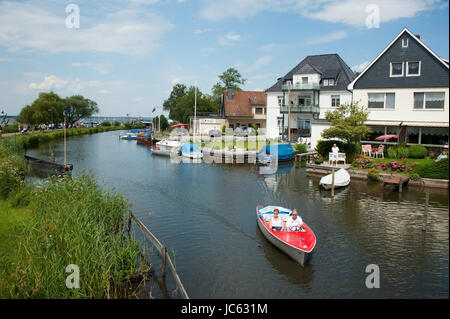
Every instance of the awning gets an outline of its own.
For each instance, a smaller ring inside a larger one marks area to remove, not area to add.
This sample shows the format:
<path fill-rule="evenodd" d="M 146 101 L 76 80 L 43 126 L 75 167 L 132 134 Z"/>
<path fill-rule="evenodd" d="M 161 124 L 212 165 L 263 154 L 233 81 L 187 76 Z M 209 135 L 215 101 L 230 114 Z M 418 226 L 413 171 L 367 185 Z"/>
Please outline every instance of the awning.
<path fill-rule="evenodd" d="M 373 121 L 366 121 L 365 123 L 366 125 L 375 126 L 400 126 L 401 121 L 375 121 L 371 120 Z"/>
<path fill-rule="evenodd" d="M 428 122 L 420 121 L 422 122 L 416 121 L 403 121 L 402 124 L 402 126 L 421 127 L 449 127 L 449 122 Z"/>

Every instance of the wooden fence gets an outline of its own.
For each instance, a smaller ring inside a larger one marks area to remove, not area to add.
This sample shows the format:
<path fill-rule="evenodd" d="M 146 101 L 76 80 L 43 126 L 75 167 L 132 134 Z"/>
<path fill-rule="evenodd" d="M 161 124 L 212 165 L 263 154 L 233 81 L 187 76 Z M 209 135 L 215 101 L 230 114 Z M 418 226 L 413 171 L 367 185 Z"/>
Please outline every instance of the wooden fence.
<path fill-rule="evenodd" d="M 166 271 L 166 264 L 168 264 L 170 269 L 172 273 L 177 287 L 183 299 L 189 299 L 188 295 L 177 273 L 174 265 L 170 257 L 167 252 L 167 248 L 155 237 L 141 221 L 141 220 L 134 215 L 131 211 L 129 211 L 130 215 L 128 222 L 128 229 L 131 230 L 131 220 L 134 220 L 136 224 L 141 230 L 145 236 L 149 239 L 159 252 L 162 256 L 162 276 L 165 277 Z"/>

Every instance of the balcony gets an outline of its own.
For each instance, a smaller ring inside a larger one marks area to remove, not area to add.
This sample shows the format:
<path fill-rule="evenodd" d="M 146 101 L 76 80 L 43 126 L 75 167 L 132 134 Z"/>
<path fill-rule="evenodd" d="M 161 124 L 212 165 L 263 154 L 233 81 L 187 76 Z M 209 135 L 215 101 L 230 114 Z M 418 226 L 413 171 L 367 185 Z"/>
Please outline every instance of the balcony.
<path fill-rule="evenodd" d="M 308 105 L 310 106 L 291 106 L 291 108 L 290 112 L 293 113 L 306 113 L 319 114 L 320 112 L 320 107 L 318 106 Z M 289 108 L 288 105 L 284 105 L 280 107 L 280 113 L 287 113 L 289 112 Z"/>
<path fill-rule="evenodd" d="M 318 83 L 304 83 L 306 84 L 300 83 L 290 84 L 290 89 L 291 91 L 295 91 L 320 90 L 320 84 Z M 285 84 L 283 85 L 282 86 L 282 91 L 289 91 L 288 84 Z"/>

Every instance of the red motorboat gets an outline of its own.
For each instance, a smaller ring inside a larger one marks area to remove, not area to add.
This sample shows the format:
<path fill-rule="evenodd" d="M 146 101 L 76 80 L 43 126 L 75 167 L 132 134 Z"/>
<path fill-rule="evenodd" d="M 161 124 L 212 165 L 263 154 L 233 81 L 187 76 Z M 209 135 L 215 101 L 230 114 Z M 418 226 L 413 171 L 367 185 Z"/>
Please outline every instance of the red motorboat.
<path fill-rule="evenodd" d="M 270 219 L 273 215 L 273 209 L 279 209 L 279 216 L 284 220 L 288 218 L 292 212 L 290 209 L 277 206 L 257 206 L 256 211 L 258 226 L 265 237 L 274 245 L 296 261 L 302 266 L 304 266 L 311 254 L 316 244 L 316 238 L 312 230 L 303 222 L 303 227 L 305 231 L 276 231 L 268 228 Z"/>

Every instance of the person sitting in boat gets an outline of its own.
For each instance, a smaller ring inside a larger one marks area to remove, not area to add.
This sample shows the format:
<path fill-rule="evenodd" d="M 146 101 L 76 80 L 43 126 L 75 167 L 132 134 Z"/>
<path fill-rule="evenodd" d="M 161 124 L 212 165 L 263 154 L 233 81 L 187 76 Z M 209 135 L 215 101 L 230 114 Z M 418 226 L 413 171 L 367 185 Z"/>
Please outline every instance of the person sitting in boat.
<path fill-rule="evenodd" d="M 269 229 L 280 231 L 283 229 L 283 224 L 284 224 L 282 219 L 279 215 L 279 211 L 278 209 L 274 209 L 273 214 L 273 218 L 272 216 L 269 222 Z"/>
<path fill-rule="evenodd" d="M 287 231 L 304 231 L 302 218 L 299 215 L 298 217 L 298 212 L 295 208 L 292 212 L 292 215 L 286 220 L 285 229 Z"/>

